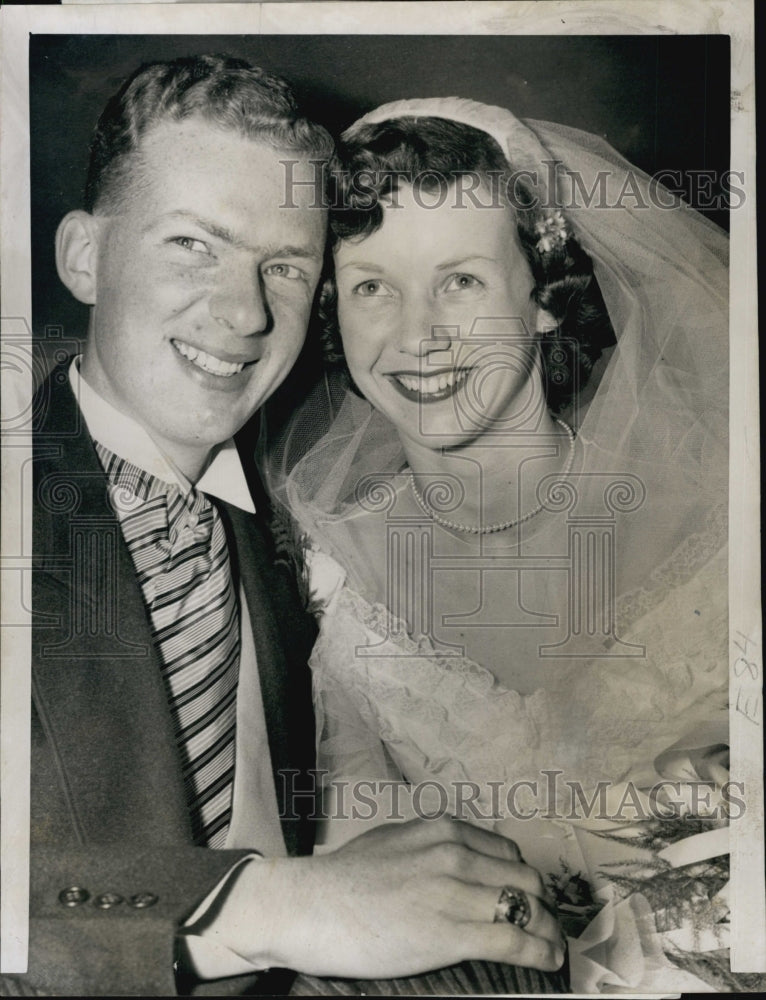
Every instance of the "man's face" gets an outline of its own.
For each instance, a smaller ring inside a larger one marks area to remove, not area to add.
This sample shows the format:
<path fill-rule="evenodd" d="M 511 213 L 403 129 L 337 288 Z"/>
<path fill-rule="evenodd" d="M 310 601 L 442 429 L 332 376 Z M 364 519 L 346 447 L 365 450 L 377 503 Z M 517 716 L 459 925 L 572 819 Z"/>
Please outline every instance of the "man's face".
<path fill-rule="evenodd" d="M 197 473 L 212 448 L 236 432 L 284 379 L 302 347 L 322 262 L 326 220 L 323 210 L 308 208 L 315 198 L 312 188 L 296 186 L 291 195 L 297 208 L 279 208 L 285 201 L 283 160 L 291 157 L 264 144 L 215 128 L 200 118 L 159 124 L 143 138 L 127 199 L 116 215 L 97 217 L 96 297 L 83 362 L 83 376 L 102 396 L 143 425 L 160 447 L 189 475 Z"/>

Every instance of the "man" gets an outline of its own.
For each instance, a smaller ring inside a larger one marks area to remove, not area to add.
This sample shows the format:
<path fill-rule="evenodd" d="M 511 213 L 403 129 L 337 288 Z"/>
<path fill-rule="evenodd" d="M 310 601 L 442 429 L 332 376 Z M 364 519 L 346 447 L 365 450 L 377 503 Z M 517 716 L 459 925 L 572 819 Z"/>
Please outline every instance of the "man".
<path fill-rule="evenodd" d="M 313 727 L 306 660 L 314 634 L 286 570 L 276 566 L 257 483 L 249 488 L 232 438 L 287 375 L 302 346 L 323 259 L 326 220 L 310 185 L 291 187 L 295 208 L 285 209 L 285 159 L 295 178 L 311 179 L 332 148 L 326 132 L 299 117 L 286 84 L 239 60 L 206 55 L 143 67 L 127 81 L 103 111 L 94 139 L 84 209 L 68 213 L 57 230 L 57 262 L 62 281 L 91 311 L 84 354 L 54 371 L 38 395 L 35 457 L 32 820 L 30 969 L 20 988 L 62 994 L 283 993 L 290 985 L 284 969 L 339 976 L 398 976 L 475 956 L 552 969 L 563 960 L 558 928 L 540 901 L 540 882 L 507 841 L 453 821 L 377 829 L 329 856 L 298 857 L 311 851 L 310 797 L 289 794 L 313 763 Z M 527 892 L 531 918 L 525 928 L 491 920 L 500 889 L 508 884 Z"/>

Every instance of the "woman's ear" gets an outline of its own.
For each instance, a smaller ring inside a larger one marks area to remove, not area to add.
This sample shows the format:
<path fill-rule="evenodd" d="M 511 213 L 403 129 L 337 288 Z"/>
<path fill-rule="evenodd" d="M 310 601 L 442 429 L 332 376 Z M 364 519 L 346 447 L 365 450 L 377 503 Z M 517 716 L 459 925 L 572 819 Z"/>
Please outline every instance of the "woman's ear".
<path fill-rule="evenodd" d="M 56 263 L 60 279 L 78 300 L 88 305 L 95 305 L 97 286 L 97 266 L 99 221 L 92 215 L 80 209 L 69 213 L 64 217 L 58 227 L 56 237 Z"/>
<path fill-rule="evenodd" d="M 560 325 L 560 321 L 555 318 L 552 313 L 538 306 L 536 318 L 536 333 L 543 333 L 556 331 Z"/>

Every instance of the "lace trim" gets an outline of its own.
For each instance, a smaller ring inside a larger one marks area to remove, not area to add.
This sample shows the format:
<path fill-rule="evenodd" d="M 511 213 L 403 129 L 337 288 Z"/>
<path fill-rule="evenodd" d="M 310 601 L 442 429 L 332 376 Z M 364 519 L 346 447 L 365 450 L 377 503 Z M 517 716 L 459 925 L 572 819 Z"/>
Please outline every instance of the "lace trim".
<path fill-rule="evenodd" d="M 697 571 L 718 553 L 727 540 L 728 528 L 728 513 L 725 503 L 712 507 L 703 529 L 686 537 L 673 553 L 649 574 L 650 587 L 640 587 L 617 598 L 615 612 L 619 630 L 624 631 L 665 600 L 673 590 L 689 582 Z"/>
<path fill-rule="evenodd" d="M 488 668 L 464 655 L 447 656 L 436 650 L 428 636 L 422 635 L 415 639 L 409 635 L 405 621 L 393 615 L 383 603 L 377 602 L 372 604 L 350 588 L 344 586 L 338 597 L 338 607 L 344 609 L 384 642 L 390 642 L 403 655 L 424 657 L 442 669 L 470 679 L 477 690 L 483 694 L 493 690 L 504 691 L 523 697 L 517 692 L 503 687 Z"/>
<path fill-rule="evenodd" d="M 487 667 L 463 654 L 446 655 L 439 651 L 427 635 L 411 636 L 404 620 L 392 614 L 383 602 L 371 603 L 345 583 L 336 594 L 334 612 L 343 610 L 384 643 L 390 643 L 398 655 L 426 658 L 443 670 L 470 680 L 472 690 L 484 694 L 491 692 L 512 694 L 522 700 L 547 696 L 547 689 L 541 687 L 526 695 L 504 686 Z M 644 617 L 658 607 L 676 589 L 689 583 L 697 572 L 719 552 L 726 539 L 728 521 L 726 507 L 722 505 L 712 511 L 705 529 L 687 538 L 669 558 L 650 575 L 651 588 L 639 588 L 617 599 L 618 634 L 624 635 Z M 666 662 L 663 673 L 668 689 L 655 695 L 657 715 L 663 716 L 664 697 L 669 693 L 677 697 L 694 683 L 693 671 L 682 650 L 672 650 L 675 666 Z M 695 663 L 710 672 L 715 668 L 720 654 L 714 644 L 708 644 L 696 652 Z"/>

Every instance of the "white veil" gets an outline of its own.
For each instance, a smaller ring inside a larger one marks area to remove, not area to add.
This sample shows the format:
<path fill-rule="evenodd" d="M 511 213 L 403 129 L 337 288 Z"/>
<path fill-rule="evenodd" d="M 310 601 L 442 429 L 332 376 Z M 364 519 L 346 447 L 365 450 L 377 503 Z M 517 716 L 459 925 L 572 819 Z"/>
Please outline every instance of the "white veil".
<path fill-rule="evenodd" d="M 402 116 L 431 116 L 460 121 L 489 133 L 499 142 L 512 170 L 520 172 L 544 204 L 561 209 L 584 250 L 589 254 L 618 342 L 602 357 L 588 386 L 567 417 L 584 446 L 584 459 L 568 493 L 551 500 L 549 506 L 603 516 L 604 509 L 619 521 L 618 617 L 628 622 L 661 600 L 669 588 L 690 577 L 725 546 L 727 533 L 728 235 L 645 174 L 635 168 L 598 137 L 556 124 L 516 119 L 509 111 L 455 98 L 397 102 L 379 108 L 352 127 Z M 382 535 L 370 531 L 359 505 L 358 485 L 366 476 L 398 473 L 406 463 L 393 425 L 339 381 L 329 377 L 293 416 L 279 441 L 265 441 L 262 462 L 268 488 L 314 543 L 343 564 L 351 584 L 370 601 L 382 601 Z M 726 602 L 727 583 L 723 578 L 711 599 Z"/>

